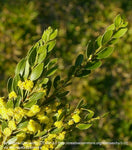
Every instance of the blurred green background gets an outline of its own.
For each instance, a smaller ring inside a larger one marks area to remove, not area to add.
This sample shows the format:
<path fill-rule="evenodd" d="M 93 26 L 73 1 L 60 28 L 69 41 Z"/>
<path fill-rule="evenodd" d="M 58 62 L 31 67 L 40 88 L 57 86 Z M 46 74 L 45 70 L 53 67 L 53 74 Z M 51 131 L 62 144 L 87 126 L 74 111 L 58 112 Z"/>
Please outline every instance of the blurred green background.
<path fill-rule="evenodd" d="M 103 65 L 89 76 L 82 79 L 75 79 L 72 86 L 70 87 L 71 93 L 70 99 L 80 100 L 82 98 L 87 101 L 91 110 L 95 111 L 96 116 L 101 115 L 106 112 L 111 112 L 106 118 L 100 120 L 91 128 L 87 131 L 81 132 L 76 131 L 72 133 L 72 141 L 101 142 L 105 141 L 108 142 L 128 142 L 132 141 L 132 0 L 113 0 L 109 1 L 103 0 L 32 0 L 1 0 L 0 3 L 0 92 L 1 96 L 6 95 L 6 82 L 9 77 L 14 75 L 14 70 L 17 63 L 27 52 L 30 48 L 32 44 L 40 38 L 43 31 L 45 29 L 49 26 L 59 29 L 59 35 L 57 39 L 57 44 L 53 56 L 59 58 L 59 65 L 60 73 L 63 77 L 70 65 L 78 54 L 86 49 L 86 47 L 88 40 L 95 38 L 104 32 L 106 27 L 112 23 L 115 16 L 120 13 L 129 23 L 128 28 L 129 28 L 127 33 L 115 46 L 115 51 L 108 59 L 103 62 Z M 80 145 L 76 146 L 67 146 L 62 149 L 67 150 L 85 150 L 98 149 L 103 150 L 107 149 L 114 150 L 132 150 L 132 145 Z"/>

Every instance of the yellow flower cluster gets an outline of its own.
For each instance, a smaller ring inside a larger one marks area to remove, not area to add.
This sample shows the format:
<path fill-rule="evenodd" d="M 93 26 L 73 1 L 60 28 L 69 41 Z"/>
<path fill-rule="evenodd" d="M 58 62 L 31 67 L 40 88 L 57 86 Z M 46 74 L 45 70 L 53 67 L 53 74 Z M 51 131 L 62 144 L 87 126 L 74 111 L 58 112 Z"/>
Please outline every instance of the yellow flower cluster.
<path fill-rule="evenodd" d="M 81 119 L 79 115 L 78 114 L 74 114 L 72 117 L 75 123 L 81 122 L 80 121 Z"/>
<path fill-rule="evenodd" d="M 59 128 L 63 127 L 63 122 L 61 121 L 57 121 L 54 123 L 55 127 Z"/>
<path fill-rule="evenodd" d="M 5 103 L 3 98 L 0 98 L 0 112 L 3 119 L 8 120 L 7 123 L 8 126 L 2 132 L 0 128 L 0 138 L 3 134 L 6 137 L 10 138 L 12 134 L 13 133 L 17 131 L 17 126 L 22 119 L 23 118 L 27 119 L 29 120 L 27 126 L 19 130 L 21 131 L 16 134 L 17 140 L 17 142 L 22 142 L 25 149 L 33 147 L 37 147 L 38 148 L 33 148 L 34 150 L 37 149 L 39 150 L 39 148 L 46 150 L 46 149 L 49 150 L 53 149 L 57 146 L 51 142 L 54 142 L 59 141 L 63 141 L 65 137 L 66 132 L 64 131 L 61 132 L 57 134 L 52 134 L 49 132 L 52 128 L 56 127 L 57 128 L 65 127 L 65 125 L 64 120 L 63 122 L 64 116 L 61 120 L 54 122 L 54 118 L 58 119 L 58 116 L 62 115 L 63 109 L 57 109 L 57 107 L 61 104 L 59 103 L 55 103 L 47 105 L 49 106 L 44 106 L 40 107 L 38 104 L 34 105 L 29 109 L 28 110 L 20 107 L 10 108 L 7 109 L 6 107 L 6 103 Z M 38 134 L 44 131 L 48 131 L 46 139 L 45 137 L 43 143 L 50 142 L 52 143 L 45 144 L 43 145 L 39 139 L 36 144 L 35 140 L 34 138 L 31 142 L 28 138 L 29 134 L 30 135 Z M 8 148 L 14 150 L 16 148 L 12 145 Z M 27 138 L 27 141 L 23 142 L 25 138 Z M 44 125 L 44 130 L 43 128 L 43 123 Z M 20 147 L 17 145 L 16 145 L 16 146 Z M 39 123 L 40 121 L 40 125 Z"/>
<path fill-rule="evenodd" d="M 72 116 L 72 119 L 68 121 L 68 125 L 70 126 L 74 124 L 74 121 L 76 123 L 80 122 L 81 119 L 79 115 L 80 114 L 80 110 L 78 109 L 77 108 Z"/>
<path fill-rule="evenodd" d="M 21 90 L 22 89 L 26 90 L 30 92 L 32 89 L 34 85 L 34 84 L 31 80 L 27 80 L 27 78 L 24 82 L 20 81 L 22 80 L 18 81 L 18 86 Z"/>
<path fill-rule="evenodd" d="M 10 94 L 9 92 L 9 99 L 16 98 L 17 96 L 17 95 L 13 90 Z"/>
<path fill-rule="evenodd" d="M 80 114 L 80 110 L 78 108 L 77 110 L 76 108 L 75 113 L 72 117 L 72 118 L 76 124 L 77 123 L 80 122 L 81 119 L 79 115 Z"/>
<path fill-rule="evenodd" d="M 40 110 L 40 109 L 38 105 L 33 105 L 30 110 L 30 111 L 27 112 L 27 116 L 31 117 L 37 114 Z"/>
<path fill-rule="evenodd" d="M 41 128 L 40 124 L 35 121 L 31 119 L 29 122 L 27 127 L 28 131 L 35 133 L 36 132 L 39 130 L 41 130 Z"/>

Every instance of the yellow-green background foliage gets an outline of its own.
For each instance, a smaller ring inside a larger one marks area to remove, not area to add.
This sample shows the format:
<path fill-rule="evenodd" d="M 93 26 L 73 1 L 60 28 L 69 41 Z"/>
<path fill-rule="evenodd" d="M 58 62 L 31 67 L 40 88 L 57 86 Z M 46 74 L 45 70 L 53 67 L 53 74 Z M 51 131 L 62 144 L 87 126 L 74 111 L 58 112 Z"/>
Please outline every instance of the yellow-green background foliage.
<path fill-rule="evenodd" d="M 105 141 L 109 142 L 116 141 L 132 141 L 132 64 L 132 0 L 113 0 L 109 1 L 103 0 L 31 0 L 15 0 L 11 1 L 7 0 L 1 0 L 0 3 L 0 90 L 1 96 L 6 95 L 6 82 L 9 76 L 13 76 L 15 66 L 20 59 L 24 56 L 34 42 L 39 39 L 41 34 L 46 27 L 51 26 L 59 29 L 59 36 L 57 40 L 57 45 L 53 54 L 53 58 L 55 56 L 59 58 L 60 71 L 63 71 L 63 76 L 67 71 L 67 69 L 77 55 L 86 49 L 86 45 L 89 40 L 94 38 L 101 34 L 108 25 L 112 23 L 114 17 L 119 13 L 129 21 L 127 34 L 118 43 L 113 54 L 104 62 L 102 66 L 87 77 L 83 79 L 75 79 L 74 84 L 70 87 L 71 95 L 68 100 L 74 99 L 78 100 L 82 98 L 88 101 L 89 109 L 94 110 L 96 115 L 100 115 L 106 112 L 111 112 L 106 118 L 99 121 L 91 128 L 86 132 L 80 132 L 80 134 L 73 133 L 73 137 L 72 141 L 100 142 Z M 102 150 L 105 149 L 124 149 L 129 150 L 131 146 L 121 145 L 105 145 L 101 146 L 93 145 L 83 145 L 81 146 L 67 146 L 63 149 L 68 149 L 87 150 L 97 148 Z"/>

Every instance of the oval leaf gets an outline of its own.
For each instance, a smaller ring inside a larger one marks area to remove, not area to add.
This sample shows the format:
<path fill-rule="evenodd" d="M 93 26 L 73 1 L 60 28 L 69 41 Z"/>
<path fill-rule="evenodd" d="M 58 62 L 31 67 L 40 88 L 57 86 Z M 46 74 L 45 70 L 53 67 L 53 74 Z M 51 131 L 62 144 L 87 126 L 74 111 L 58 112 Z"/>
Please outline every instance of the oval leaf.
<path fill-rule="evenodd" d="M 50 41 L 47 46 L 48 52 L 50 52 L 54 47 L 56 43 L 56 40 L 52 40 L 54 41 Z"/>
<path fill-rule="evenodd" d="M 28 61 L 26 61 L 25 70 L 24 74 L 24 78 L 27 79 L 29 75 L 30 70 L 30 66 Z"/>
<path fill-rule="evenodd" d="M 13 79 L 10 77 L 8 80 L 7 85 L 7 87 L 9 94 L 12 90 L 12 85 Z"/>
<path fill-rule="evenodd" d="M 89 57 L 94 51 L 94 45 L 93 41 L 89 41 L 87 48 L 86 54 L 88 59 Z"/>
<path fill-rule="evenodd" d="M 103 45 L 109 41 L 111 39 L 113 32 L 112 30 L 109 30 L 105 32 L 102 38 L 102 45 Z"/>
<path fill-rule="evenodd" d="M 38 57 L 38 63 L 42 63 L 40 62 L 44 61 L 44 59 L 45 59 L 47 54 L 46 50 L 42 52 Z"/>
<path fill-rule="evenodd" d="M 55 39 L 58 33 L 58 32 L 57 28 L 52 34 L 51 32 L 50 39 L 51 40 Z"/>
<path fill-rule="evenodd" d="M 81 130 L 85 130 L 91 127 L 93 125 L 91 124 L 79 124 L 75 126 Z"/>
<path fill-rule="evenodd" d="M 32 71 L 30 79 L 33 81 L 38 79 L 41 75 L 43 71 L 43 68 L 44 64 L 42 63 L 38 65 L 32 70 Z"/>
<path fill-rule="evenodd" d="M 88 62 L 86 66 L 84 67 L 90 70 L 92 70 L 100 67 L 102 63 L 101 61 L 97 60 L 96 61 Z"/>
<path fill-rule="evenodd" d="M 23 75 L 26 63 L 26 59 L 24 57 L 17 65 L 15 72 L 16 76 L 18 74 Z"/>
<path fill-rule="evenodd" d="M 46 74 L 46 76 L 51 76 L 52 75 L 57 71 L 58 67 L 59 66 L 54 66 L 54 67 L 48 70 Z"/>
<path fill-rule="evenodd" d="M 83 55 L 81 53 L 77 58 L 75 64 L 76 67 L 81 65 L 83 61 Z"/>
<path fill-rule="evenodd" d="M 117 15 L 114 21 L 115 27 L 120 27 L 120 25 L 122 21 L 120 14 L 118 15 Z"/>
<path fill-rule="evenodd" d="M 29 64 L 32 66 L 34 65 L 36 58 L 36 53 L 37 55 L 36 48 L 34 48 L 30 53 L 28 59 Z"/>
<path fill-rule="evenodd" d="M 15 143 L 17 141 L 17 137 L 16 136 L 12 138 L 7 141 L 6 143 L 10 145 Z"/>
<path fill-rule="evenodd" d="M 38 92 L 40 93 L 35 93 L 30 97 L 28 102 L 25 104 L 24 105 L 25 108 L 30 108 L 37 103 L 37 101 L 43 97 L 44 93 L 42 92 Z"/>
<path fill-rule="evenodd" d="M 38 100 L 42 98 L 44 94 L 43 92 L 40 92 L 32 94 L 29 98 L 29 100 L 33 101 L 34 100 Z"/>
<path fill-rule="evenodd" d="M 79 71 L 74 75 L 77 77 L 82 77 L 86 76 L 92 72 L 89 70 L 84 69 Z"/>
<path fill-rule="evenodd" d="M 20 76 L 18 75 L 16 75 L 13 80 L 12 85 L 12 90 L 16 92 L 17 93 L 18 93 L 18 89 L 17 84 L 20 79 Z"/>
<path fill-rule="evenodd" d="M 28 121 L 27 121 L 20 123 L 18 126 L 19 130 L 20 129 L 27 127 L 28 123 Z"/>
<path fill-rule="evenodd" d="M 123 28 L 119 29 L 114 35 L 113 38 L 119 38 L 123 36 L 127 31 L 127 28 Z"/>
<path fill-rule="evenodd" d="M 107 57 L 113 52 L 114 48 L 112 47 L 108 47 L 104 49 L 99 53 L 98 53 L 97 57 L 98 59 L 102 59 Z"/>

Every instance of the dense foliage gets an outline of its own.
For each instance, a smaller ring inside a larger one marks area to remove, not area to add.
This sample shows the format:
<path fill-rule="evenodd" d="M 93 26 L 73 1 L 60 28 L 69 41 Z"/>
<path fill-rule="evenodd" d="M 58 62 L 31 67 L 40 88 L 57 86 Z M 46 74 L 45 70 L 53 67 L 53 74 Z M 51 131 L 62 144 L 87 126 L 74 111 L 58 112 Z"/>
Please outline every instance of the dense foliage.
<path fill-rule="evenodd" d="M 19 149 L 19 147 L 23 147 L 27 149 L 34 147 L 38 150 L 40 148 L 46 150 L 55 149 L 59 149 L 63 146 L 63 142 L 68 140 L 65 135 L 69 136 L 74 128 L 77 128 L 81 130 L 85 130 L 92 126 L 92 123 L 96 120 L 100 119 L 105 115 L 98 117 L 94 118 L 94 112 L 88 109 L 87 108 L 87 104 L 83 104 L 83 100 L 81 100 L 75 108 L 71 106 L 65 96 L 70 92 L 66 90 L 66 87 L 72 84 L 72 79 L 75 77 L 83 77 L 89 75 L 91 71 L 101 66 L 102 63 L 101 60 L 108 57 L 112 53 L 114 49 L 113 44 L 126 33 L 127 29 L 127 22 L 124 22 L 119 14 L 115 19 L 113 24 L 108 27 L 103 35 L 98 37 L 95 41 L 89 41 L 87 48 L 84 54 L 80 54 L 76 59 L 75 64 L 71 66 L 65 79 L 63 79 L 58 75 L 53 79 L 54 74 L 58 68 L 56 64 L 57 58 L 51 59 L 50 54 L 54 47 L 56 43 L 55 39 L 57 35 L 58 31 L 54 30 L 50 27 L 46 30 L 44 32 L 41 39 L 30 49 L 26 57 L 21 60 L 18 64 L 15 70 L 15 74 L 14 78 L 9 78 L 7 86 L 9 94 L 7 98 L 1 97 L 0 100 L 0 129 L 1 149 L 6 149 L 8 146 L 8 149 Z"/>
<path fill-rule="evenodd" d="M 62 76 L 68 71 L 69 66 L 76 55 L 84 49 L 89 39 L 95 39 L 99 34 L 104 32 L 104 30 L 118 13 L 120 13 L 127 17 L 129 29 L 125 37 L 116 44 L 116 50 L 101 67 L 91 74 L 88 78 L 81 80 L 76 78 L 71 86 L 68 87 L 68 91 L 72 91 L 71 97 L 69 94 L 68 101 L 75 99 L 78 100 L 82 97 L 83 99 L 87 100 L 89 109 L 95 111 L 98 116 L 106 112 L 110 112 L 108 116 L 102 120 L 100 120 L 86 132 L 81 134 L 76 135 L 76 131 L 71 135 L 74 135 L 72 141 L 98 141 L 96 142 L 105 141 L 131 141 L 132 137 L 131 128 L 132 124 L 131 119 L 131 109 L 132 105 L 131 100 L 132 95 L 131 92 L 131 78 L 132 56 L 131 50 L 132 38 L 132 28 L 131 24 L 132 2 L 128 0 L 113 0 L 109 1 L 99 0 L 85 0 L 81 1 L 59 0 L 55 1 L 51 0 L 48 1 L 38 0 L 29 1 L 25 0 L 15 1 L 4 0 L 1 1 L 0 10 L 1 19 L 0 24 L 0 53 L 1 51 L 0 73 L 1 95 L 7 95 L 5 80 L 11 75 L 13 76 L 13 72 L 15 68 L 15 65 L 27 51 L 33 42 L 40 37 L 40 32 L 42 32 L 44 28 L 50 26 L 57 27 L 59 30 L 59 34 L 56 47 L 55 48 L 56 52 L 51 56 L 55 57 L 55 56 L 59 57 L 58 64 L 59 62 L 59 70 L 63 70 Z M 103 145 L 99 148 L 106 149 L 127 149 L 128 147 L 124 145 Z M 96 148 L 96 145 L 86 145 L 79 147 L 78 145 L 74 148 L 80 149 Z M 73 146 L 67 146 L 68 149 L 75 147 Z M 20 38 L 14 38 L 15 36 Z M 76 104 L 77 102 L 72 103 Z"/>

